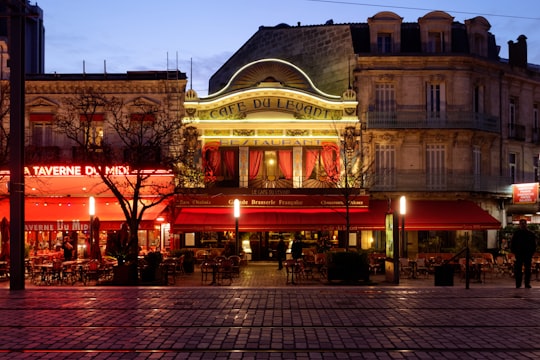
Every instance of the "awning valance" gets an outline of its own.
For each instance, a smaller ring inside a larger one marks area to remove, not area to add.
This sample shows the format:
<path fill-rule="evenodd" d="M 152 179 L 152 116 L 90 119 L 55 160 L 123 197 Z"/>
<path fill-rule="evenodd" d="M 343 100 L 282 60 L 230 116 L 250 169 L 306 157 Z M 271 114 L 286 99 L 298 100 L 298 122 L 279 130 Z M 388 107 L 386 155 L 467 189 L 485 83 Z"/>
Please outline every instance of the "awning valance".
<path fill-rule="evenodd" d="M 84 225 L 89 223 L 90 219 L 88 208 L 88 198 L 57 197 L 41 198 L 27 198 L 25 201 L 25 230 L 80 230 L 86 229 Z M 121 223 L 126 222 L 124 214 L 116 198 L 106 197 L 107 198 L 96 197 L 95 214 L 100 220 L 102 230 L 115 230 L 119 229 Z M 167 203 L 165 202 L 152 207 L 145 211 L 142 221 L 140 225 L 141 229 L 153 229 L 156 218 L 165 210 Z M 5 217 L 9 219 L 10 215 L 9 206 L 9 200 L 5 199 L 0 204 L 0 217 Z"/>
<path fill-rule="evenodd" d="M 471 230 L 496 229 L 500 227 L 500 222 L 473 202 L 467 201 L 431 201 L 413 200 L 408 202 L 405 224 L 407 230 Z M 328 230 L 346 230 L 346 211 L 343 207 L 338 209 L 326 208 L 307 209 L 303 208 L 281 209 L 271 208 L 246 208 L 241 210 L 241 215 L 239 219 L 239 231 Z M 235 221 L 232 208 L 202 207 L 200 208 L 184 208 L 177 214 L 173 231 L 180 232 L 213 231 L 231 231 L 235 229 Z M 389 205 L 387 201 L 371 200 L 368 209 L 361 209 L 353 208 L 349 210 L 350 231 L 369 230 L 384 230 L 385 214 L 395 208 L 396 202 Z"/>

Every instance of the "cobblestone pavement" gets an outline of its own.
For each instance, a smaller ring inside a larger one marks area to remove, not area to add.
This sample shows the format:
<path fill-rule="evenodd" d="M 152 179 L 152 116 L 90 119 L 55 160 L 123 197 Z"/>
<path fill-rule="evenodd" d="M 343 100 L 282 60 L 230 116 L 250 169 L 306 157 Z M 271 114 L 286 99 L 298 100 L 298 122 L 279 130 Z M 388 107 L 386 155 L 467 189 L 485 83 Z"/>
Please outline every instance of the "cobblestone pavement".
<path fill-rule="evenodd" d="M 201 281 L 201 274 L 181 275 L 174 286 L 147 287 L 79 286 L 27 286 L 26 290 L 12 291 L 6 283 L 0 293 L 0 358 L 23 359 L 291 359 L 534 359 L 540 358 L 540 282 L 531 289 L 515 289 L 511 278 L 488 278 L 486 283 L 472 283 L 468 290 L 463 281 L 456 277 L 454 286 L 434 286 L 433 279 L 402 280 L 398 286 L 388 284 L 378 274 L 372 286 L 329 285 L 316 279 L 299 281 L 298 285 L 286 285 L 286 275 L 273 264 L 260 265 L 249 264 L 230 286 L 209 286 Z"/>

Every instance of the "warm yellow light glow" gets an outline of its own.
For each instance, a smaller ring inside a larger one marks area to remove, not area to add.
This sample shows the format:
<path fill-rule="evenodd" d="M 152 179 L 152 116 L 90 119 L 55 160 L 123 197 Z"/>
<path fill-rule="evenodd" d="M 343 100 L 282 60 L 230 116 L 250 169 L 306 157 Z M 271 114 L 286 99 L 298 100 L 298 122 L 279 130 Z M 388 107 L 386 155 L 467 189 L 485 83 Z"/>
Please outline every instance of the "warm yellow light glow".
<path fill-rule="evenodd" d="M 240 216 L 240 201 L 237 199 L 235 199 L 234 202 L 234 216 L 235 218 L 239 218 Z"/>
<path fill-rule="evenodd" d="M 94 216 L 95 214 L 95 199 L 92 195 L 89 199 L 89 214 L 90 216 Z"/>
<path fill-rule="evenodd" d="M 406 198 L 405 196 L 401 196 L 400 199 L 400 213 L 401 215 L 405 215 L 406 213 Z"/>

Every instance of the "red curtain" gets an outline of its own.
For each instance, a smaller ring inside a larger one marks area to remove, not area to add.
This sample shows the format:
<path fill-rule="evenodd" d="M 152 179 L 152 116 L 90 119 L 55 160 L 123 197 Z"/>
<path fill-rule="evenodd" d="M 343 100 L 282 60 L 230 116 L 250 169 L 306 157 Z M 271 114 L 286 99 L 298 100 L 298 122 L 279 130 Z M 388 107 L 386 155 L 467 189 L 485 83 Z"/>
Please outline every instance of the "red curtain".
<path fill-rule="evenodd" d="M 250 150 L 249 159 L 250 164 L 249 167 L 249 179 L 251 180 L 255 179 L 258 175 L 260 170 L 261 160 L 262 162 L 263 152 L 260 150 Z"/>
<path fill-rule="evenodd" d="M 339 154 L 339 149 L 337 145 L 332 143 L 323 144 L 323 150 L 322 154 L 323 164 L 325 170 L 329 181 L 333 182 L 337 182 L 339 179 L 339 163 L 340 159 Z"/>
<path fill-rule="evenodd" d="M 279 164 L 280 169 L 284 176 L 286 180 L 292 179 L 292 150 L 279 150 L 278 152 Z"/>
<path fill-rule="evenodd" d="M 304 171 L 304 179 L 308 179 L 310 178 L 317 160 L 318 154 L 318 150 L 307 150 L 306 155 L 306 159 Z"/>
<path fill-rule="evenodd" d="M 236 168 L 237 168 L 236 164 L 236 160 L 235 151 L 231 150 L 224 150 L 223 153 L 225 167 L 230 177 L 234 178 L 236 174 Z"/>
<path fill-rule="evenodd" d="M 203 150 L 203 164 L 205 171 L 205 181 L 216 181 L 216 176 L 220 176 L 220 169 L 221 157 L 220 152 L 218 146 L 206 146 Z"/>

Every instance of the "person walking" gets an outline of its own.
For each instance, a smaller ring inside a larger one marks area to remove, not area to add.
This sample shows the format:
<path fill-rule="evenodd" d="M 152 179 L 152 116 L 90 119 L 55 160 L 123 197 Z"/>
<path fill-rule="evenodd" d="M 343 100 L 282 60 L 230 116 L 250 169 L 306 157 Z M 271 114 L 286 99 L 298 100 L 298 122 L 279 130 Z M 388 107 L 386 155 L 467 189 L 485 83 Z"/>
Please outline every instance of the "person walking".
<path fill-rule="evenodd" d="M 280 239 L 277 245 L 277 249 L 278 266 L 278 270 L 282 270 L 283 268 L 283 261 L 286 257 L 286 245 L 282 236 Z"/>
<path fill-rule="evenodd" d="M 69 236 L 65 236 L 63 239 L 62 250 L 63 248 L 64 254 L 64 260 L 66 261 L 70 261 L 72 258 L 72 253 L 73 247 L 71 243 L 70 244 L 70 240 Z"/>
<path fill-rule="evenodd" d="M 516 288 L 520 288 L 522 285 L 522 279 L 524 281 L 525 288 L 531 288 L 530 282 L 531 278 L 531 274 L 532 258 L 536 250 L 536 235 L 527 228 L 527 222 L 524 218 L 519 221 L 519 228 L 514 233 L 512 237 L 511 247 L 511 251 L 515 256 L 514 273 L 516 284 Z"/>

